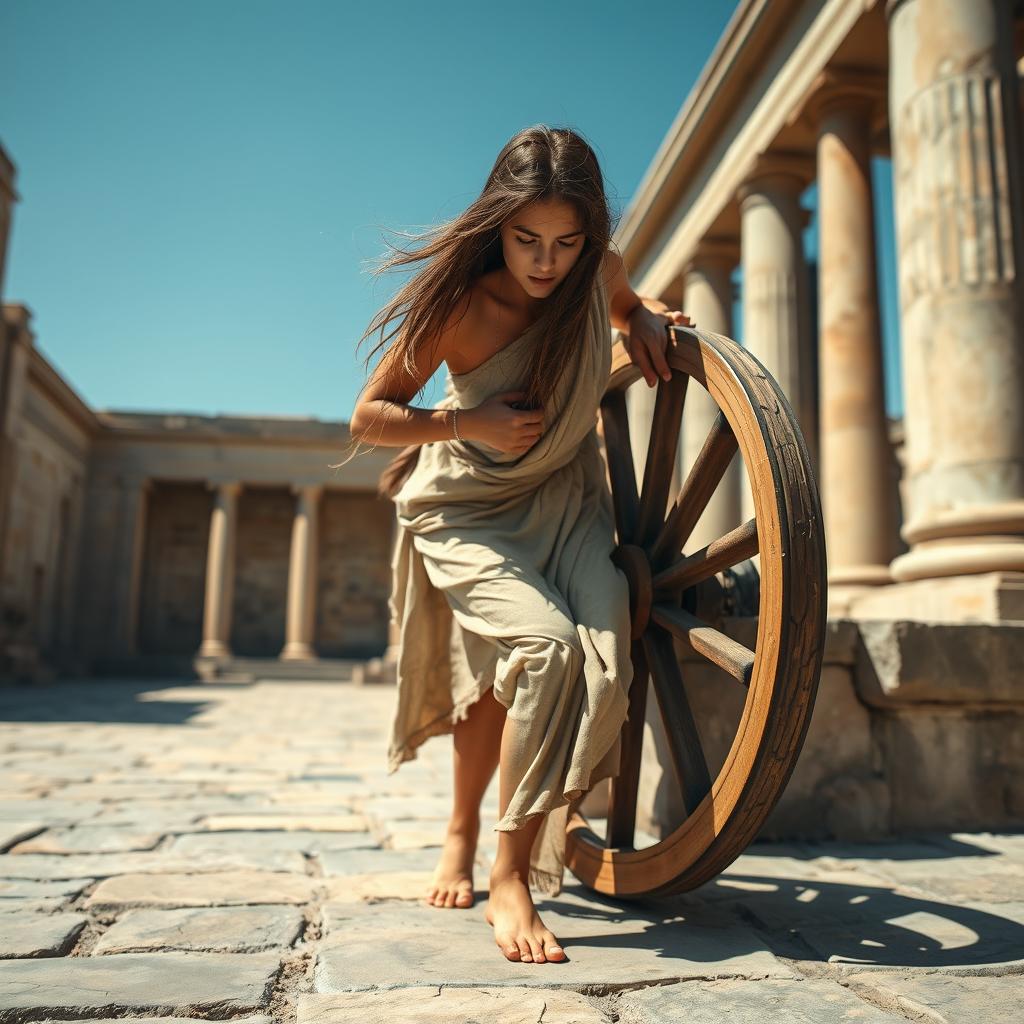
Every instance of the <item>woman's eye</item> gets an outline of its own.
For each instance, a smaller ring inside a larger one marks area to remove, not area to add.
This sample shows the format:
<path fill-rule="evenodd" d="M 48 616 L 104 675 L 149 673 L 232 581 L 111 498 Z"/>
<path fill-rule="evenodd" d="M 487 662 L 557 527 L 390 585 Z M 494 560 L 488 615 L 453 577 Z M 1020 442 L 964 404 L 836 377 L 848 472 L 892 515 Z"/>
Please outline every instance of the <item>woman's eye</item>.
<path fill-rule="evenodd" d="M 517 238 L 517 241 L 524 245 L 533 245 L 535 240 L 529 239 Z M 566 248 L 573 248 L 576 246 L 576 242 L 571 243 L 559 242 L 559 245 Z"/>

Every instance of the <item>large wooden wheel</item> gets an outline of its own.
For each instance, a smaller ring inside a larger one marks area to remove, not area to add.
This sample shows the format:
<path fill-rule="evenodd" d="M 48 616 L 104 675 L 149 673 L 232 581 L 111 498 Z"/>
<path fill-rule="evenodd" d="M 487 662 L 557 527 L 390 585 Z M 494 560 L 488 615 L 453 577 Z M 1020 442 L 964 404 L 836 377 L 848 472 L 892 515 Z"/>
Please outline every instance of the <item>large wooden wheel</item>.
<path fill-rule="evenodd" d="M 654 416 L 642 482 L 637 487 L 624 389 L 642 376 L 621 343 L 614 345 L 610 378 L 600 408 L 618 543 L 612 558 L 629 578 L 634 674 L 618 776 L 612 779 L 603 838 L 574 805 L 568 822 L 566 865 L 586 886 L 619 897 L 662 895 L 693 889 L 725 869 L 755 837 L 787 784 L 804 739 L 818 685 L 826 621 L 826 563 L 820 502 L 805 443 L 789 403 L 775 380 L 751 353 L 724 336 L 671 325 L 666 353 L 672 379 L 658 382 Z M 651 845 L 637 844 L 636 813 L 649 679 L 653 684 L 683 819 Z M 679 641 L 688 657 L 718 668 L 723 698 L 737 696 L 738 726 L 719 768 L 711 769 L 702 743 L 701 722 L 689 700 L 674 642 Z M 681 552 L 738 449 L 746 468 L 756 517 L 685 557 Z M 719 410 L 703 446 L 671 506 L 668 499 L 685 397 L 691 381 L 704 387 Z M 727 633 L 744 585 L 753 591 L 744 613 L 757 616 L 753 649 Z M 759 554 L 760 575 L 749 559 Z M 723 691 L 729 687 L 743 688 L 732 696 Z"/>

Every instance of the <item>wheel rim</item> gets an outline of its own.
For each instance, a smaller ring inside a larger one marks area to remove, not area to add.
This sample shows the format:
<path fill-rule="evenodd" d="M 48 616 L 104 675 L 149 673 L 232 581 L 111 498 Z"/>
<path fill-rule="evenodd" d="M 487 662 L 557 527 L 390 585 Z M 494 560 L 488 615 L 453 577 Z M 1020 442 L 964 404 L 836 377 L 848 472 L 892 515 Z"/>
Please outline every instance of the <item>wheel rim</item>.
<path fill-rule="evenodd" d="M 819 677 L 826 620 L 825 552 L 820 502 L 807 451 L 793 411 L 777 383 L 753 355 L 728 338 L 690 328 L 670 327 L 666 357 L 673 376 L 658 384 L 653 427 L 641 485 L 635 481 L 624 390 L 642 375 L 620 343 L 614 347 L 610 378 L 600 407 L 618 542 L 612 557 L 630 581 L 634 678 L 618 776 L 612 779 L 605 839 L 594 831 L 576 808 L 567 824 L 566 867 L 594 890 L 621 896 L 663 894 L 694 888 L 726 868 L 754 838 L 788 781 L 807 730 Z M 747 688 L 740 720 L 721 768 L 712 779 L 686 694 L 673 637 Z M 686 812 L 685 819 L 651 846 L 635 849 L 635 817 L 649 676 L 664 723 L 671 761 Z M 757 552 L 761 570 L 756 644 L 752 651 L 695 615 L 698 586 Z M 738 449 L 750 479 L 756 517 L 687 557 L 680 553 Z M 695 383 L 704 387 L 720 410 L 704 445 L 667 513 L 671 472 L 686 392 Z"/>

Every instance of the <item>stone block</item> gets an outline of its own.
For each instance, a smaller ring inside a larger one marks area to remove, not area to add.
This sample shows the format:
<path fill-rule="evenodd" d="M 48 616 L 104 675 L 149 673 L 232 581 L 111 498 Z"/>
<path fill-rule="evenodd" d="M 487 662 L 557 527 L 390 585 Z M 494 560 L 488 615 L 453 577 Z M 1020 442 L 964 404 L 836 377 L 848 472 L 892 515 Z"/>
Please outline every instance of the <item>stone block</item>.
<path fill-rule="evenodd" d="M 1024 823 L 1024 789 L 1019 780 L 1024 779 L 1024 712 L 971 709 L 946 709 L 933 705 L 877 717 L 874 730 L 884 750 L 884 770 L 891 796 L 893 821 L 903 830 L 924 830 L 1020 828 Z"/>
<path fill-rule="evenodd" d="M 58 957 L 66 955 L 71 949 L 89 919 L 85 915 L 76 913 L 39 914 L 24 909 L 20 914 L 13 914 L 0 926 L 0 959 L 36 957 Z"/>
<path fill-rule="evenodd" d="M 568 960 L 541 964 L 509 962 L 494 942 L 493 928 L 486 922 L 483 902 L 465 909 L 438 908 L 414 901 L 367 904 L 329 902 L 324 905 L 326 938 L 321 942 L 315 972 L 315 992 L 332 992 L 428 985 L 476 986 L 481 985 L 580 988 L 606 992 L 647 983 L 710 977 L 793 978 L 795 974 L 766 950 L 758 936 L 727 913 L 708 907 L 693 908 L 688 915 L 666 916 L 655 907 L 628 905 L 602 898 L 571 884 L 556 899 L 536 901 L 543 920 L 563 945 Z M 352 942 L 353 931 L 357 931 L 361 941 Z"/>
<path fill-rule="evenodd" d="M 227 907 L 166 909 L 135 909 L 127 911 L 102 935 L 93 950 L 95 955 L 167 950 L 250 953 L 291 946 L 303 933 L 306 920 L 300 908 L 281 905 L 252 905 Z"/>
<path fill-rule="evenodd" d="M 190 906 L 225 906 L 250 904 L 283 903 L 299 904 L 311 901 L 320 881 L 307 876 L 249 870 L 194 874 L 132 874 L 105 879 L 85 901 L 90 909 L 115 910 L 135 906 L 185 907 Z"/>
<path fill-rule="evenodd" d="M 830 979 L 804 979 L 795 980 L 740 980 L 702 981 L 648 987 L 621 993 L 616 1006 L 619 1024 L 723 1024 L 762 1024 L 766 1021 L 806 1024 L 840 1024 L 845 1021 L 860 1024 L 902 1024 L 907 1019 L 897 1012 L 887 1012 L 871 1005 Z"/>
<path fill-rule="evenodd" d="M 614 1018 L 602 1011 L 583 995 L 571 991 L 517 987 L 500 988 L 479 986 L 456 988 L 442 985 L 378 991 L 359 991 L 329 995 L 317 994 L 300 995 L 297 1008 L 297 1024 L 348 1024 L 354 1020 L 365 1024 L 390 1024 L 397 1021 L 421 1024 L 479 1024 L 484 1021 L 505 1024 L 599 1024 L 609 1024 Z"/>
<path fill-rule="evenodd" d="M 825 664 L 822 670 L 812 716 L 801 752 L 786 788 L 758 835 L 763 839 L 866 838 L 888 833 L 890 817 L 889 794 L 882 768 L 882 753 L 873 735 L 870 710 L 858 699 L 848 667 Z"/>
<path fill-rule="evenodd" d="M 876 707 L 887 708 L 919 703 L 973 704 L 986 703 L 1024 707 L 1024 684 L 1021 677 L 1021 666 L 1024 662 L 1024 623 L 983 624 L 975 623 L 956 624 L 899 620 L 880 620 L 859 622 L 860 641 L 854 675 L 857 691 L 863 700 Z"/>
<path fill-rule="evenodd" d="M 73 1013 L 94 1019 L 103 1013 L 124 1017 L 126 1012 L 189 1016 L 196 1013 L 230 1016 L 265 1006 L 280 965 L 278 954 L 129 953 L 106 957 L 66 957 L 0 961 L 0 1013 L 7 1019 L 39 1019 L 45 1013 L 65 1020 Z"/>
<path fill-rule="evenodd" d="M 1024 979 L 1019 975 L 1008 977 L 965 977 L 928 973 L 905 974 L 872 972 L 845 976 L 844 983 L 854 992 L 901 1015 L 903 1019 L 925 1021 L 929 1024 L 958 1024 L 969 1021 L 973 1024 L 1001 1024 L 1020 1019 L 1024 998 Z"/>

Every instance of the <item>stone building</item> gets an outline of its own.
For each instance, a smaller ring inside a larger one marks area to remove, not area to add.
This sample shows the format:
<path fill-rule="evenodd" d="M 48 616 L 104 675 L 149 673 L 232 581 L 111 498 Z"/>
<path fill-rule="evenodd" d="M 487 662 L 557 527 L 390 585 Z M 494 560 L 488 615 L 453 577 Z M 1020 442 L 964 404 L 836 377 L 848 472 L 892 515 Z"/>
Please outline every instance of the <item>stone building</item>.
<path fill-rule="evenodd" d="M 780 382 L 800 420 L 819 480 L 829 562 L 830 620 L 818 700 L 799 765 L 766 830 L 767 834 L 876 836 L 907 828 L 991 827 L 1024 822 L 1024 376 L 1021 278 L 1024 3 L 997 0 L 742 0 L 649 166 L 616 236 L 636 290 L 687 311 L 700 328 L 740 338 Z M 344 423 L 160 415 L 90 410 L 35 349 L 27 308 L 7 304 L 0 339 L 0 654 L 4 670 L 28 670 L 35 660 L 69 671 L 158 668 L 339 671 L 335 659 L 384 655 L 389 641 L 386 604 L 393 511 L 372 490 L 389 450 L 356 460 L 336 475 L 328 469 L 349 437 Z M 885 415 L 870 159 L 879 153 L 892 157 L 905 415 L 893 423 Z M 680 818 L 659 721 L 649 719 L 639 822 L 658 835 Z M 687 544 L 690 552 L 753 516 L 746 475 L 738 461 Z M 715 413 L 708 397 L 692 387 L 682 425 L 677 481 L 686 473 Z M 635 458 L 643 460 L 654 394 L 640 382 L 628 395 Z M 813 181 L 818 190 L 819 256 L 813 268 L 803 259 L 801 195 Z M 724 711 L 713 683 L 702 690 L 701 665 L 688 664 L 684 675 L 691 704 L 711 722 Z M 0 157 L 0 262 L 15 197 L 13 166 Z M 741 275 L 742 332 L 732 325 L 732 275 Z"/>
<path fill-rule="evenodd" d="M 375 493 L 377 476 L 393 449 L 368 453 L 333 471 L 349 438 L 346 423 L 311 419 L 176 415 L 91 409 L 37 349 L 27 306 L 6 303 L 0 333 L 0 676 L 38 678 L 59 673 L 136 672 L 217 675 L 254 669 L 280 677 L 291 670 L 337 677 L 350 671 L 343 661 L 379 655 L 388 644 L 388 599 L 394 522 L 392 505 Z M 6 254 L 12 207 L 16 199 L 13 163 L 0 148 L 0 261 Z"/>
<path fill-rule="evenodd" d="M 1024 822 L 1024 326 L 1020 263 L 1024 253 L 1022 134 L 1024 3 L 999 0 L 742 0 L 654 157 L 620 226 L 617 238 L 635 288 L 689 314 L 699 328 L 733 337 L 731 278 L 741 275 L 742 341 L 781 384 L 800 422 L 819 481 L 828 557 L 829 629 L 817 702 L 800 761 L 766 834 L 878 836 L 895 829 L 1018 826 Z M 870 159 L 877 154 L 892 159 L 905 414 L 899 423 L 886 421 Z M 683 552 L 690 553 L 754 516 L 747 476 L 737 459 Z M 688 696 L 708 735 L 732 736 L 721 685 L 695 660 L 683 667 Z M 706 436 L 716 409 L 700 387 L 685 402 L 677 477 L 682 478 Z M 667 770 L 648 772 L 642 803 L 656 832 L 682 820 L 677 787 Z M 627 395 L 637 470 L 644 456 L 655 394 L 641 383 Z M 802 194 L 817 184 L 818 261 L 813 269 L 804 260 Z M 650 719 L 644 764 L 670 764 L 658 721 Z"/>

